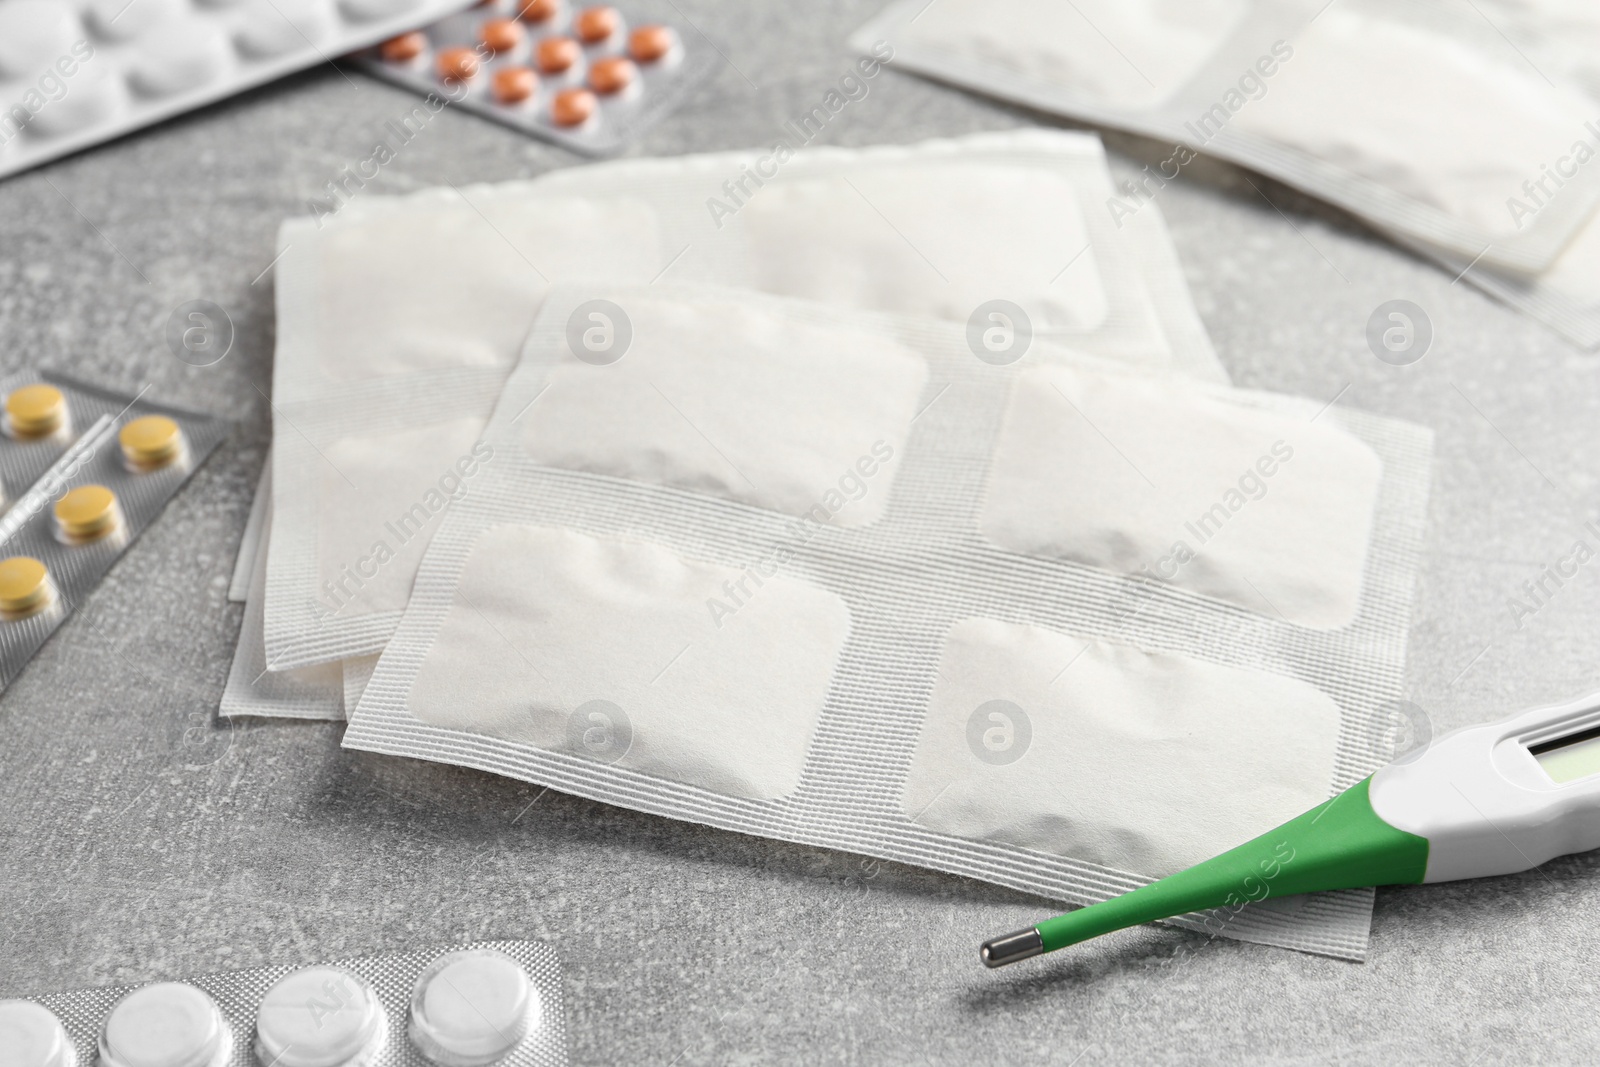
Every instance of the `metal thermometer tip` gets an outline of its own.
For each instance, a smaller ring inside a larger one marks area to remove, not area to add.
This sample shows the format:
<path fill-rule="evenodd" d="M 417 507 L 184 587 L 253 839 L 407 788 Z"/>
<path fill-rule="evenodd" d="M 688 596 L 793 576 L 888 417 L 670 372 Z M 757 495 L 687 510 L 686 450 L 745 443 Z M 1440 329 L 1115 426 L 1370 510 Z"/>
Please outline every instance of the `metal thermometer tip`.
<path fill-rule="evenodd" d="M 1025 959 L 1040 955 L 1044 952 L 1043 940 L 1037 928 L 1030 928 L 998 937 L 983 943 L 980 949 L 980 957 L 985 967 L 996 968 Z"/>

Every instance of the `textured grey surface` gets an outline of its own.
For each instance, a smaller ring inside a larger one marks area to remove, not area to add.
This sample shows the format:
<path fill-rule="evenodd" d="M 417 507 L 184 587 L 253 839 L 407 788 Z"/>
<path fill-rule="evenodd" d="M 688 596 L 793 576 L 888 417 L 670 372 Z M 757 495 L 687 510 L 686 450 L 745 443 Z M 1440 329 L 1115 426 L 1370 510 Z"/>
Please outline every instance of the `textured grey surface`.
<path fill-rule="evenodd" d="M 231 562 L 265 450 L 272 327 L 270 256 L 275 227 L 346 166 L 369 156 L 378 126 L 412 106 L 404 92 L 325 67 L 0 185 L 0 371 L 39 362 L 237 418 L 238 430 L 0 702 L 0 996 L 484 937 L 546 938 L 564 955 L 575 1062 L 1288 1062 L 1591 1063 L 1600 1034 L 1591 961 L 1599 951 L 1600 858 L 1567 858 L 1520 877 L 1379 892 L 1370 961 L 1360 966 L 1148 927 L 993 975 L 976 965 L 975 944 L 1040 916 L 1040 902 L 970 881 L 653 819 L 474 773 L 340 751 L 339 727 L 290 723 L 220 727 L 213 718 L 243 610 L 225 600 Z M 1233 169 L 1198 164 L 1161 195 L 1201 311 L 1235 380 L 1410 418 L 1437 430 L 1438 466 L 1407 692 L 1444 729 L 1597 686 L 1597 561 L 1518 629 L 1506 601 L 1572 544 L 1596 513 L 1600 419 L 1597 360 L 1311 201 Z M 849 67 L 841 41 L 875 6 L 834 0 L 813 4 L 682 3 L 735 64 L 637 149 L 661 154 L 762 145 Z M 385 192 L 530 175 L 576 161 L 472 116 L 443 114 L 368 186 Z M 827 142 L 863 146 L 1050 120 L 889 72 L 830 126 Z M 167 354 L 160 333 L 169 310 L 197 296 L 223 304 L 239 328 L 234 352 L 213 368 L 191 368 Z M 1431 353 L 1408 369 L 1381 365 L 1365 347 L 1365 322 L 1377 304 L 1399 296 L 1422 304 L 1438 331 Z M 1162 157 L 1151 143 L 1109 136 L 1120 169 Z"/>

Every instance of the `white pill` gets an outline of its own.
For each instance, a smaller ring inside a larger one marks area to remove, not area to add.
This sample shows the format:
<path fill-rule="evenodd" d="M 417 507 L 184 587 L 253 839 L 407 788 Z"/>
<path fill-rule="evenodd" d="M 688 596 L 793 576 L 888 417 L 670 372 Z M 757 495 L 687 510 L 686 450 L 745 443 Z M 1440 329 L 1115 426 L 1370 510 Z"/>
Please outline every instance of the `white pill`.
<path fill-rule="evenodd" d="M 36 1002 L 23 1000 L 2 1000 L 0 1004 L 0 1052 L 0 1062 L 12 1067 L 75 1067 L 76 1057 L 74 1046 L 57 1017 L 48 1009 Z"/>
<path fill-rule="evenodd" d="M 227 44 L 218 27 L 206 22 L 180 19 L 161 22 L 141 34 L 138 40 L 139 57 L 130 71 L 130 81 L 138 92 L 155 97 L 172 95 L 204 85 L 222 73 Z"/>
<path fill-rule="evenodd" d="M 83 129 L 108 116 L 117 108 L 122 95 L 121 84 L 108 66 L 91 62 L 82 65 L 68 81 L 68 90 L 60 99 L 52 101 L 33 116 L 30 128 L 47 135 L 56 136 Z"/>
<path fill-rule="evenodd" d="M 340 0 L 339 6 L 346 18 L 358 22 L 370 21 L 380 18 L 402 14 L 416 7 L 419 0 Z"/>
<path fill-rule="evenodd" d="M 257 1012 L 255 1052 L 260 1062 L 281 1067 L 340 1067 L 353 1061 L 364 1062 L 384 1044 L 388 1033 L 385 1013 L 369 984 L 359 976 L 339 968 L 315 965 L 295 972 L 278 981 L 265 995 Z"/>
<path fill-rule="evenodd" d="M 0 0 L 0 77 L 30 75 L 52 65 L 59 57 L 68 53 L 79 27 L 67 6 L 48 0 Z"/>
<path fill-rule="evenodd" d="M 127 995 L 114 1006 L 104 1022 L 99 1043 L 101 1067 L 219 1067 L 230 1058 L 232 1036 L 215 1002 L 204 991 L 184 983 L 168 982 L 149 985 Z"/>
<path fill-rule="evenodd" d="M 449 953 L 433 963 L 419 979 L 411 997 L 409 1034 L 415 1046 L 440 1067 L 481 1067 L 503 1058 L 540 1022 L 539 998 L 521 964 L 503 953 L 488 948 Z"/>
<path fill-rule="evenodd" d="M 330 13 L 322 0 L 252 0 L 243 17 L 243 23 L 234 39 L 241 53 L 254 58 L 267 58 L 314 47 L 327 33 L 331 26 Z"/>
<path fill-rule="evenodd" d="M 180 13 L 182 0 L 93 0 L 87 12 L 89 23 L 98 35 L 109 40 L 121 41 L 133 38 L 157 23 Z"/>

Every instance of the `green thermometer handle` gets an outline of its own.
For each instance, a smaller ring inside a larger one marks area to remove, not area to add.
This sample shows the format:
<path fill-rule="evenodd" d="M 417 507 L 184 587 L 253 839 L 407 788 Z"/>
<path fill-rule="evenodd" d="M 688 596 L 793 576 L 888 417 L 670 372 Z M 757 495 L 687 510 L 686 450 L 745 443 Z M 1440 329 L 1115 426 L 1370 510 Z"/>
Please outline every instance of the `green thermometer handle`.
<path fill-rule="evenodd" d="M 1428 864 L 1429 839 L 1393 827 L 1375 813 L 1369 798 L 1370 776 L 1314 809 L 1230 851 L 1131 892 L 1043 921 L 1032 927 L 985 942 L 980 953 L 985 966 L 998 967 L 1128 927 L 1198 911 L 1243 905 L 1247 902 L 1319 891 L 1424 882 Z"/>

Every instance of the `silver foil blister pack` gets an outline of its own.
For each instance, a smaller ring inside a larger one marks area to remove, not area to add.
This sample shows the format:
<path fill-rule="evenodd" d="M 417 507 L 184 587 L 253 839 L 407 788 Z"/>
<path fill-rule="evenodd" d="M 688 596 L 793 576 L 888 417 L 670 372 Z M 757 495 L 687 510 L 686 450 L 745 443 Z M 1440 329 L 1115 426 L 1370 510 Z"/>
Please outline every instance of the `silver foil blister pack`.
<path fill-rule="evenodd" d="M 547 944 L 522 940 L 496 940 L 335 960 L 308 966 L 269 966 L 133 985 L 102 987 L 0 1001 L 0 1037 L 27 1067 L 122 1067 L 130 1063 L 182 1062 L 228 1067 L 564 1067 L 568 1058 L 559 956 Z"/>
<path fill-rule="evenodd" d="M 0 517 L 0 689 L 9 684 L 38 649 L 83 600 L 229 431 L 224 420 L 105 390 L 54 374 L 24 371 L 2 382 L 7 413 L 0 443 L 0 477 L 6 482 L 6 509 Z"/>
<path fill-rule="evenodd" d="M 0 379 L 0 404 L 15 399 L 18 405 L 34 409 L 24 416 L 20 412 L 17 425 L 9 415 L 0 416 L 0 504 L 8 508 L 24 495 L 101 416 L 118 414 L 126 409 L 132 397 L 115 394 L 52 372 L 23 370 Z M 61 406 L 57 409 L 37 387 L 52 389 L 61 395 Z M 33 388 L 37 394 L 30 398 L 23 391 Z M 37 424 L 33 428 L 22 424 L 31 420 Z"/>
<path fill-rule="evenodd" d="M 577 152 L 594 155 L 618 152 L 647 127 L 680 105 L 695 86 L 714 73 L 721 60 L 717 51 L 671 4 L 631 3 L 624 9 L 600 5 L 583 9 L 565 0 L 491 0 L 360 54 L 355 61 L 370 73 L 423 94 L 428 112 L 453 105 Z"/>
<path fill-rule="evenodd" d="M 0 176 L 21 171 L 357 49 L 465 6 L 464 0 L 248 0 L 224 3 L 191 0 L 9 0 L 0 6 Z"/>

